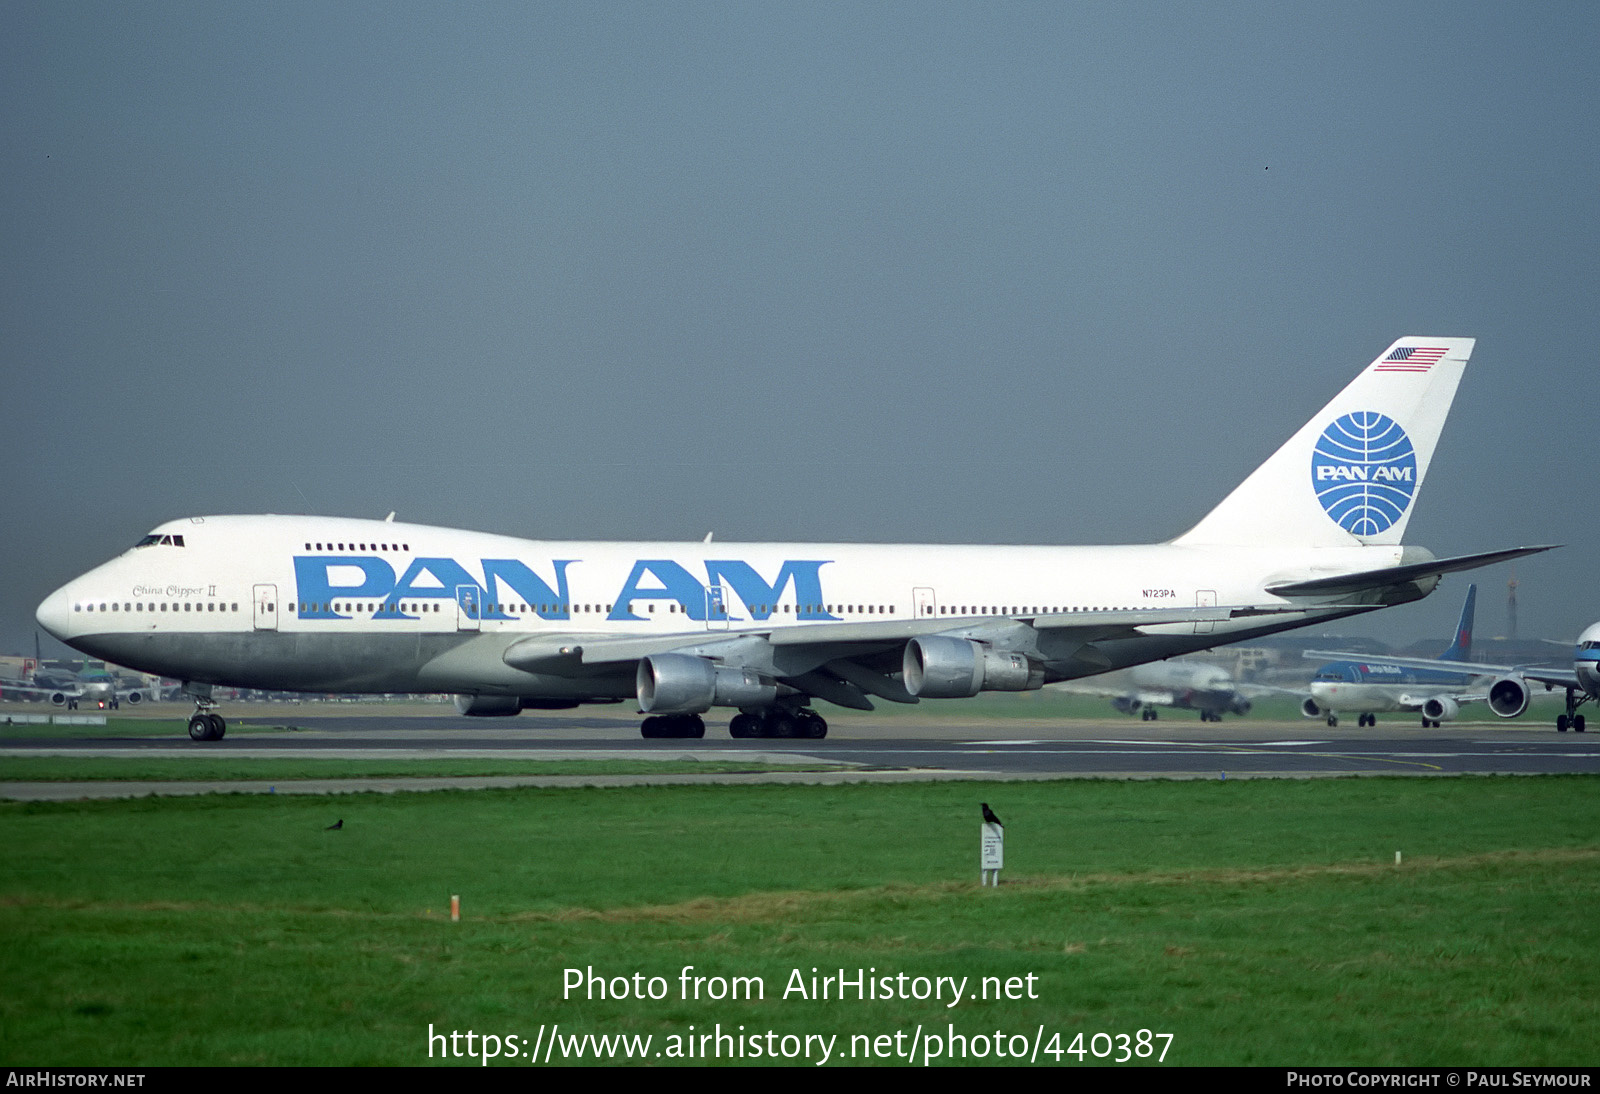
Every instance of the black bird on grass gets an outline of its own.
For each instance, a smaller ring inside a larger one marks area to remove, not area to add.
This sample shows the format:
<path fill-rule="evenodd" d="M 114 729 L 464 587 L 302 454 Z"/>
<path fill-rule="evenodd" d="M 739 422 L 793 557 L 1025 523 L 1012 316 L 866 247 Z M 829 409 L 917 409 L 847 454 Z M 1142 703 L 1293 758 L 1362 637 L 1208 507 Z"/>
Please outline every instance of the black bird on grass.
<path fill-rule="evenodd" d="M 338 830 L 342 828 L 342 818 L 326 828 L 324 830 Z"/>
<path fill-rule="evenodd" d="M 982 810 L 983 818 L 986 823 L 993 824 L 1000 827 L 1004 827 L 1003 823 L 991 809 L 987 803 L 980 803 Z"/>

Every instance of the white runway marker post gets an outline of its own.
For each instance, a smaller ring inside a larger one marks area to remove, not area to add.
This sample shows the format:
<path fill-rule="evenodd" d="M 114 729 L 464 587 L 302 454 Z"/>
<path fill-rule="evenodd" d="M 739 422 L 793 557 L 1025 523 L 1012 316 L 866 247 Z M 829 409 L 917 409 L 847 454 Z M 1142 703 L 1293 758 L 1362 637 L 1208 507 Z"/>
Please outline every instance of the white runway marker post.
<path fill-rule="evenodd" d="M 980 853 L 981 885 L 998 887 L 998 875 L 1004 864 L 1004 829 L 1002 825 L 983 822 L 980 831 L 981 848 Z"/>

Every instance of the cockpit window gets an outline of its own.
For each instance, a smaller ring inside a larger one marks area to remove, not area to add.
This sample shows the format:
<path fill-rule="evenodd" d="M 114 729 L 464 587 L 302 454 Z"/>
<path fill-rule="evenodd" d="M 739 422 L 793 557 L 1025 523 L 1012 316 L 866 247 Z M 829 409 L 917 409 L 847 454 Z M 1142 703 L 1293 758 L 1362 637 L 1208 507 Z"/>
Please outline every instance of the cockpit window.
<path fill-rule="evenodd" d="M 136 549 L 157 545 L 163 545 L 179 547 L 185 547 L 183 535 L 163 534 L 151 534 L 145 535 L 135 546 Z"/>

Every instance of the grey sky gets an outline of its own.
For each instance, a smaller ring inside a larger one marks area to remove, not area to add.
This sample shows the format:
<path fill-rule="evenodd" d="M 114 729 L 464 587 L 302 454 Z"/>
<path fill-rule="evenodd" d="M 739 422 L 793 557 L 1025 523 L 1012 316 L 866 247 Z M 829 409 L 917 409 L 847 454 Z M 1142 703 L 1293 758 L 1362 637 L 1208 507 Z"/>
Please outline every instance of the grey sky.
<path fill-rule="evenodd" d="M 0 355 L 10 502 L 0 517 L 0 652 L 30 648 L 34 607 L 46 593 L 172 517 L 223 512 L 309 512 L 404 519 L 548 538 L 695 538 L 1059 543 L 1159 541 L 1184 531 L 1393 339 L 1406 333 L 1480 339 L 1407 537 L 1443 555 L 1544 541 L 1571 545 L 1518 566 L 1521 634 L 1567 638 L 1600 616 L 1592 572 L 1597 528 L 1587 476 L 1600 280 L 1600 9 L 1591 4 L 371 4 L 11 4 L 0 5 Z M 1429 601 L 1358 620 L 1351 629 L 1394 641 L 1449 633 L 1469 576 L 1455 576 Z M 1505 567 L 1480 572 L 1479 634 L 1503 633 Z"/>

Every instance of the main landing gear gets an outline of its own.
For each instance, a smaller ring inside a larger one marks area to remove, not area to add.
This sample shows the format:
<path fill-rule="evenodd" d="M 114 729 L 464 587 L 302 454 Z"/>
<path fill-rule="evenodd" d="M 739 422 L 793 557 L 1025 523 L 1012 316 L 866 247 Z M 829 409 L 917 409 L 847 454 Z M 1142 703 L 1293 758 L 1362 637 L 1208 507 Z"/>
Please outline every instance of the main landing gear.
<path fill-rule="evenodd" d="M 824 739 L 827 734 L 827 723 L 821 716 L 808 709 L 790 709 L 782 707 L 768 707 L 753 713 L 740 713 L 731 720 L 729 726 L 730 736 L 737 739 L 756 738 L 785 738 Z"/>
<path fill-rule="evenodd" d="M 217 714 L 198 710 L 190 719 L 188 725 L 188 732 L 191 739 L 197 741 L 217 741 L 224 737 L 226 729 L 226 721 Z"/>
<path fill-rule="evenodd" d="M 641 725 L 641 737 L 648 739 L 675 738 L 682 739 L 686 738 L 693 739 L 703 738 L 705 733 L 705 725 L 702 718 L 697 714 L 653 715 L 644 719 Z"/>
<path fill-rule="evenodd" d="M 225 736 L 226 722 L 222 717 L 212 712 L 215 704 L 211 697 L 210 685 L 186 685 L 183 690 L 195 700 L 196 712 L 188 721 L 188 732 L 191 740 L 207 742 L 220 740 Z"/>

